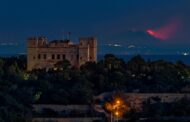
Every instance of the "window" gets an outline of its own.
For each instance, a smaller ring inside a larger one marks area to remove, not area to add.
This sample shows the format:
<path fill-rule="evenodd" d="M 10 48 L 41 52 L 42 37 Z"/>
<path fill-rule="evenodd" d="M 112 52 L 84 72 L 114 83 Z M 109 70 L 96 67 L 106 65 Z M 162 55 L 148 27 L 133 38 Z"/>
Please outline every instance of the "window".
<path fill-rule="evenodd" d="M 73 55 L 71 55 L 70 59 L 73 60 Z"/>
<path fill-rule="evenodd" d="M 43 57 L 45 60 L 47 58 L 46 54 L 44 54 Z"/>
<path fill-rule="evenodd" d="M 63 54 L 62 57 L 63 61 L 64 60 L 66 56 Z"/>
<path fill-rule="evenodd" d="M 55 55 L 53 53 L 52 55 L 52 59 L 55 59 Z"/>
<path fill-rule="evenodd" d="M 38 55 L 38 59 L 41 59 L 41 55 L 39 53 Z"/>
<path fill-rule="evenodd" d="M 60 59 L 60 54 L 58 54 L 57 57 L 57 59 Z"/>

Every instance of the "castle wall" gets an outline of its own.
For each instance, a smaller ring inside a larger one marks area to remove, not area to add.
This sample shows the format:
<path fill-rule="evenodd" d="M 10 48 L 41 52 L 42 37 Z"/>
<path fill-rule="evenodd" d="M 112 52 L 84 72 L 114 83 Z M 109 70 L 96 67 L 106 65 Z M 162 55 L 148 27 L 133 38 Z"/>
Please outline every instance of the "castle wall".
<path fill-rule="evenodd" d="M 96 62 L 97 60 L 97 40 L 95 39 L 94 41 L 93 38 L 91 42 L 90 40 L 90 51 L 89 49 L 90 53 L 90 61 Z"/>
<path fill-rule="evenodd" d="M 96 61 L 97 59 L 96 53 L 98 53 L 94 51 L 97 51 L 96 48 L 97 45 L 93 45 L 97 43 L 96 40 L 91 40 L 95 38 L 83 38 L 83 40 L 77 45 L 75 45 L 71 42 L 69 40 L 65 41 L 54 41 L 49 43 L 47 42 L 47 38 L 43 37 L 44 38 L 40 37 L 41 38 L 33 38 L 29 39 L 28 44 L 27 66 L 27 70 L 30 71 L 33 69 L 49 68 L 53 68 L 56 63 L 65 59 L 69 61 L 70 61 L 71 65 L 75 67 L 79 67 L 89 61 Z"/>
<path fill-rule="evenodd" d="M 38 55 L 39 53 L 42 57 L 40 59 L 36 59 L 39 61 L 36 61 L 40 64 L 38 65 L 44 64 L 44 63 L 48 65 L 52 65 L 52 68 L 54 64 L 65 59 L 69 61 L 70 61 L 70 62 L 72 66 L 76 66 L 78 65 L 77 56 L 78 51 L 76 47 L 71 47 L 73 48 L 57 48 L 59 49 L 55 48 L 42 48 L 38 49 Z M 46 57 L 44 60 L 44 55 L 46 55 Z"/>
<path fill-rule="evenodd" d="M 80 38 L 79 41 L 80 39 L 79 50 L 79 65 L 81 65 L 85 64 L 85 63 L 90 61 L 92 62 L 96 62 L 97 60 L 97 42 L 96 38 L 90 37 L 92 38 Z"/>
<path fill-rule="evenodd" d="M 28 40 L 28 44 L 27 47 L 28 45 L 27 56 L 27 70 L 32 70 L 35 65 L 36 61 L 37 49 L 38 43 L 36 38 L 31 38 Z"/>

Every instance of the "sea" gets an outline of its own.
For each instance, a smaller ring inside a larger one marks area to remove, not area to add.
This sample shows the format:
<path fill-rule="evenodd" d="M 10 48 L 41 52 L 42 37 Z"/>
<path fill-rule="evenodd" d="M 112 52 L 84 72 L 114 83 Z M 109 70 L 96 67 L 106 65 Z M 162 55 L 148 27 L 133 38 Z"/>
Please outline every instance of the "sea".
<path fill-rule="evenodd" d="M 182 61 L 184 64 L 189 65 L 190 65 L 190 55 L 141 55 L 142 57 L 143 58 L 147 61 L 153 61 L 162 60 L 170 62 L 175 63 L 178 61 Z M 116 55 L 117 57 L 123 59 L 124 61 L 128 61 L 136 55 Z M 98 55 L 98 60 L 102 60 L 104 57 L 104 55 Z"/>
<path fill-rule="evenodd" d="M 177 61 L 182 61 L 184 64 L 189 65 L 190 65 L 190 55 L 141 55 L 142 57 L 143 58 L 147 61 L 151 61 L 162 60 L 174 63 Z M 136 55 L 114 55 L 117 57 L 122 59 L 127 62 L 128 61 Z M 8 57 L 17 56 L 15 57 L 22 55 L 27 55 L 23 53 L 24 54 L 0 54 L 0 57 Z M 104 59 L 104 55 L 99 55 L 97 56 L 98 60 L 99 61 L 103 59 Z"/>

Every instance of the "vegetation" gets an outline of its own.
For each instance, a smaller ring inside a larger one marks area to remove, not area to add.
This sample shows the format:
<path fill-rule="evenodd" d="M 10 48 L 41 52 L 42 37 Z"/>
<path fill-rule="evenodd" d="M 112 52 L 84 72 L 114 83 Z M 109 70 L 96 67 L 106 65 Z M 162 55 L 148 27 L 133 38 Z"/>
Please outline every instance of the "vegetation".
<path fill-rule="evenodd" d="M 47 71 L 46 69 L 33 70 L 32 72 L 26 72 L 26 56 L 4 58 L 0 58 L 0 121 L 11 122 L 19 121 L 20 122 L 24 121 L 26 116 L 28 119 L 31 115 L 30 105 L 34 103 L 41 103 L 46 104 L 50 103 L 57 104 L 83 104 L 90 103 L 92 97 L 99 94 L 103 92 L 114 91 L 119 91 L 132 92 L 136 91 L 143 92 L 185 92 L 181 90 L 185 88 L 187 89 L 190 84 L 189 82 L 190 74 L 190 67 L 186 65 L 179 61 L 175 63 L 167 62 L 162 60 L 156 61 L 146 61 L 139 55 L 132 58 L 130 61 L 126 62 L 122 60 L 111 54 L 106 54 L 103 60 L 96 63 L 94 62 L 89 62 L 84 65 L 79 69 L 72 67 L 68 61 L 59 62 L 54 66 L 58 68 L 55 70 L 51 69 Z"/>

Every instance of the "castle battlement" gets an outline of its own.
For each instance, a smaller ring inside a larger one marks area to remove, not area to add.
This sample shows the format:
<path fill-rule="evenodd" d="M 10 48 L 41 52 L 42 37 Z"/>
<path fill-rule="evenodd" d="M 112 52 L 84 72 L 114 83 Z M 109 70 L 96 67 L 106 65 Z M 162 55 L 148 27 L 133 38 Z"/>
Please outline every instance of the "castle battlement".
<path fill-rule="evenodd" d="M 80 38 L 79 39 L 79 44 L 74 44 L 72 41 L 68 40 L 58 40 L 50 41 L 50 43 L 46 37 L 40 37 L 36 38 L 34 37 L 28 39 L 27 58 L 27 70 L 30 71 L 34 69 L 51 68 L 53 68 L 55 64 L 66 59 L 66 60 L 70 61 L 71 65 L 75 67 L 79 67 L 87 62 L 96 62 L 97 60 L 97 39 L 93 37 L 89 37 L 85 38 L 86 37 Z"/>

